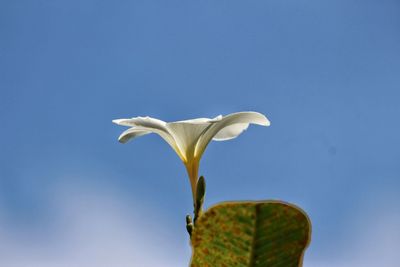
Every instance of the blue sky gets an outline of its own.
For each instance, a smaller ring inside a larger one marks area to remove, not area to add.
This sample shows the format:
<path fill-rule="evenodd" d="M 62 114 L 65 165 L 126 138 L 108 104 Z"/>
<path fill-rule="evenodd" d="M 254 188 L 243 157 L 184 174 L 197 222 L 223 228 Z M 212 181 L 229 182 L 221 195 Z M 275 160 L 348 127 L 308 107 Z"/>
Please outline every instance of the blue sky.
<path fill-rule="evenodd" d="M 394 0 L 280 1 L 160 1 L 156 0 L 136 1 L 15 1 L 1 0 L 0 5 L 0 117 L 2 124 L 0 135 L 0 240 L 0 266 L 16 267 L 35 266 L 186 266 L 190 255 L 184 217 L 191 209 L 191 193 L 184 167 L 173 151 L 157 135 L 146 136 L 122 146 L 116 140 L 123 128 L 112 124 L 111 119 L 147 115 L 170 121 L 201 117 L 212 117 L 237 111 L 252 110 L 265 114 L 273 123 L 268 128 L 253 126 L 236 140 L 211 143 L 203 157 L 200 173 L 206 177 L 208 185 L 206 206 L 228 200 L 259 199 L 281 199 L 300 205 L 308 212 L 313 223 L 313 241 L 305 256 L 305 267 L 399 266 L 395 248 L 400 240 L 397 227 L 400 223 L 400 126 L 398 122 L 400 113 L 400 2 Z"/>

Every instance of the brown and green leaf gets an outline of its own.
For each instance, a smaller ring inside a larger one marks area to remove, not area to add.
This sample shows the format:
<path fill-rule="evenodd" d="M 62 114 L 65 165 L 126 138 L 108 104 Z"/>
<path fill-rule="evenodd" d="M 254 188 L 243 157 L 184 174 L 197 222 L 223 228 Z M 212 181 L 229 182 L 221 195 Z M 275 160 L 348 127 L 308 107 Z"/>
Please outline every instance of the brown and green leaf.
<path fill-rule="evenodd" d="M 266 201 L 262 202 L 228 202 L 217 205 L 209 209 L 199 218 L 192 235 L 193 256 L 190 267 L 297 267 L 302 266 L 303 254 L 310 241 L 311 227 L 310 220 L 304 211 L 293 205 L 284 202 L 274 201 Z"/>

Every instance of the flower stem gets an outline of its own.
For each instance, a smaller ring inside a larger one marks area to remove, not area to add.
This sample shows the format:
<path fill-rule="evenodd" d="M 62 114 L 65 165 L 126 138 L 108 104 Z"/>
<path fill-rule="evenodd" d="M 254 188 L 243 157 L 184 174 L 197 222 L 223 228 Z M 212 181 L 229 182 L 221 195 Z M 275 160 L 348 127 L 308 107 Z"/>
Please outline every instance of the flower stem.
<path fill-rule="evenodd" d="M 196 192 L 198 177 L 199 161 L 197 160 L 193 160 L 186 163 L 185 164 L 189 178 L 191 186 L 193 201 L 194 206 L 195 206 L 196 200 Z"/>

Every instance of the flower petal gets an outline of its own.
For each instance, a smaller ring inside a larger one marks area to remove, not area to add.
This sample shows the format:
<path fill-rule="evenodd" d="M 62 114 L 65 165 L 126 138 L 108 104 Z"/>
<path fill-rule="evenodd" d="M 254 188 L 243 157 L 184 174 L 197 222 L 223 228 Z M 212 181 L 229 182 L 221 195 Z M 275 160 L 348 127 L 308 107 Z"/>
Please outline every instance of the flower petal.
<path fill-rule="evenodd" d="M 224 128 L 217 133 L 212 139 L 212 140 L 217 141 L 223 141 L 233 139 L 240 135 L 240 134 L 248 128 L 249 124 L 250 123 L 238 123 L 231 125 Z"/>
<path fill-rule="evenodd" d="M 184 162 L 190 161 L 194 156 L 195 147 L 197 142 L 202 134 L 211 124 L 209 121 L 201 123 L 199 122 L 194 123 L 182 122 L 175 122 L 167 124 L 169 131 L 173 136 L 180 150 L 184 155 L 183 155 L 185 159 Z"/>
<path fill-rule="evenodd" d="M 155 128 L 163 130 L 165 129 L 166 122 L 165 122 L 161 120 L 150 117 L 142 117 L 138 116 L 140 117 L 136 117 L 129 119 L 117 119 L 112 121 L 113 123 L 124 126 L 129 126 L 133 127 L 134 126 L 141 126 L 146 127 Z"/>
<path fill-rule="evenodd" d="M 145 130 L 141 127 L 132 127 L 125 131 L 120 135 L 118 139 L 120 143 L 125 143 L 134 138 L 148 134 L 152 133 L 152 131 Z"/>
<path fill-rule="evenodd" d="M 188 162 L 192 160 L 194 156 L 195 147 L 199 138 L 210 125 L 221 120 L 222 116 L 220 115 L 212 119 L 206 118 L 200 118 L 167 123 L 167 127 L 169 131 L 174 138 L 180 150 L 184 155 L 184 162 Z"/>
<path fill-rule="evenodd" d="M 218 116 L 212 119 L 208 118 L 200 118 L 185 120 L 174 122 L 172 123 L 179 123 L 196 124 L 201 124 L 205 123 L 214 122 L 218 121 L 222 119 L 222 115 L 218 115 Z"/>
<path fill-rule="evenodd" d="M 173 136 L 169 131 L 167 127 L 167 123 L 161 120 L 149 117 L 137 117 L 129 119 L 123 119 L 113 120 L 113 122 L 119 125 L 128 126 L 133 127 L 122 133 L 119 139 L 120 142 L 125 143 L 130 140 L 136 137 L 151 133 L 155 133 L 162 137 L 175 151 L 181 158 L 183 161 L 183 154 L 180 150 Z"/>
<path fill-rule="evenodd" d="M 202 134 L 197 143 L 195 149 L 195 157 L 200 157 L 203 153 L 209 142 L 214 138 L 217 140 L 228 140 L 236 137 L 246 129 L 250 123 L 265 126 L 269 126 L 270 122 L 264 115 L 257 112 L 240 112 L 236 113 L 233 113 L 223 117 L 222 119 L 210 125 L 210 127 Z"/>

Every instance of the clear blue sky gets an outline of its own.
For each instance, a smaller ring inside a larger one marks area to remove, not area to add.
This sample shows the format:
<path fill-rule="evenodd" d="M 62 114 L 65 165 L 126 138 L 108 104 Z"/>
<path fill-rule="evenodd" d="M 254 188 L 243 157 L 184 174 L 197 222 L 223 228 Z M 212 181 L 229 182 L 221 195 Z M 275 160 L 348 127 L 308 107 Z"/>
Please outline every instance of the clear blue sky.
<path fill-rule="evenodd" d="M 123 128 L 112 124 L 111 119 L 148 115 L 168 121 L 213 116 L 251 109 L 267 115 L 273 125 L 267 128 L 253 126 L 236 140 L 211 143 L 202 160 L 201 171 L 208 183 L 206 206 L 225 200 L 260 199 L 281 199 L 300 205 L 309 213 L 313 223 L 313 240 L 305 259 L 305 267 L 400 266 L 395 246 L 400 242 L 400 123 L 400 2 L 396 0 L 278 1 L 207 0 L 203 1 L 118 1 L 60 0 L 21 1 L 1 0 L 0 6 L 0 267 L 58 266 L 186 266 L 190 255 L 184 217 L 191 209 L 191 193 L 185 170 L 178 157 L 157 135 L 147 136 L 122 146 L 116 140 Z"/>

